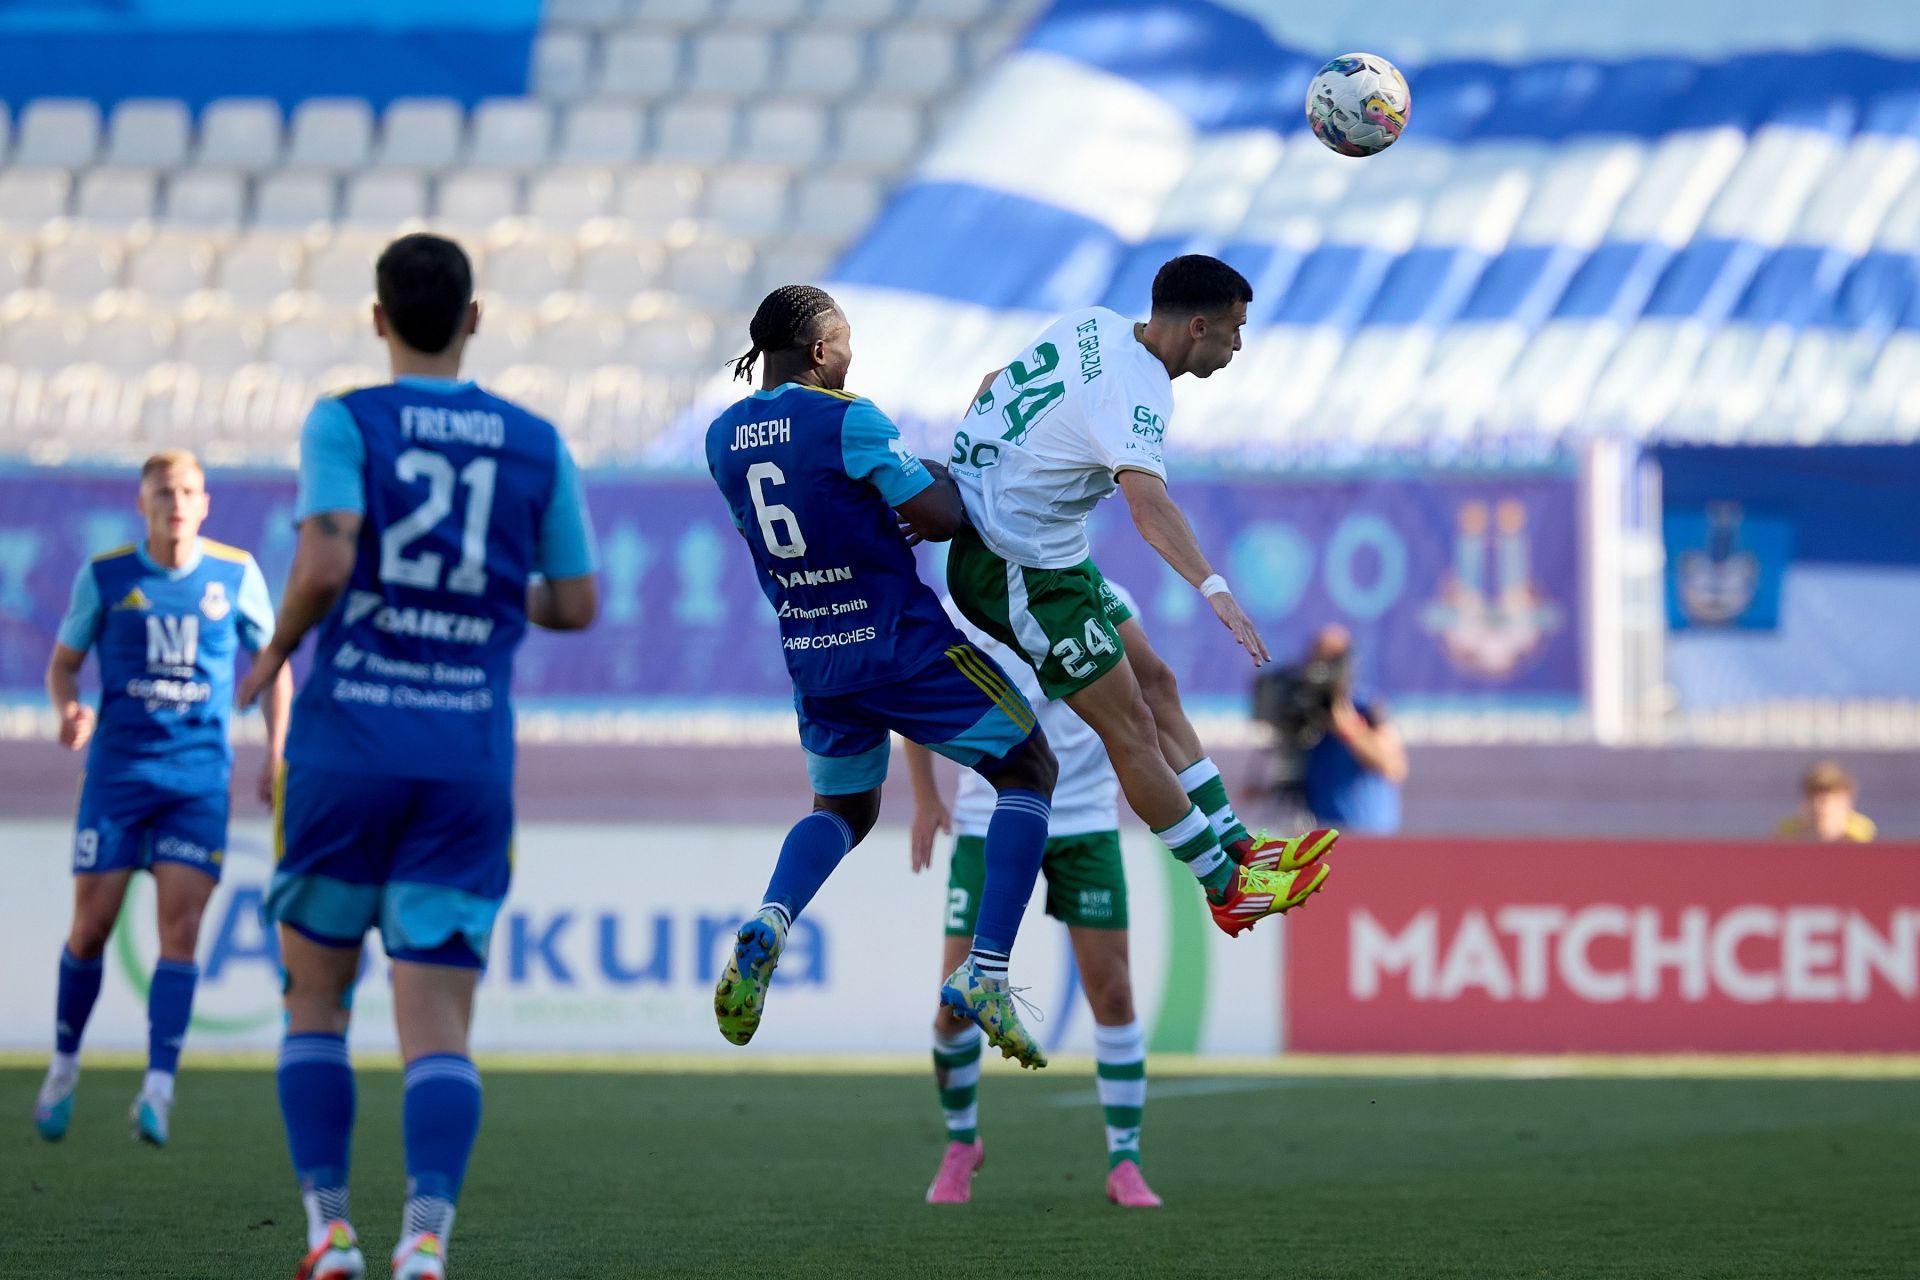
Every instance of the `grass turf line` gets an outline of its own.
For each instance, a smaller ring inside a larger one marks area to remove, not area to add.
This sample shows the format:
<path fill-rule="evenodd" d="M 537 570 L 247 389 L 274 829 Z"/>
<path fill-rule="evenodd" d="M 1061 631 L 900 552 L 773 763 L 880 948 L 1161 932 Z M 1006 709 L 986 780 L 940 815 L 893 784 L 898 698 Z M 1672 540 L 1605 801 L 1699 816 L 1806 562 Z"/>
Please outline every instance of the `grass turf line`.
<path fill-rule="evenodd" d="M 1358 1277 L 1906 1277 L 1920 1251 L 1920 1084 L 1912 1081 L 1195 1079 L 1174 1084 L 1146 1110 L 1147 1171 L 1169 1207 L 1132 1213 L 1105 1205 L 1099 1116 L 1089 1080 L 990 1075 L 982 1085 L 981 1128 L 990 1155 L 969 1208 L 932 1209 L 920 1202 L 943 1140 L 931 1080 L 883 1076 L 586 1075 L 501 1072 L 487 1081 L 486 1122 L 463 1199 L 449 1262 L 457 1280 L 768 1274 L 786 1276 L 1103 1277 L 1281 1274 L 1306 1280 Z M 171 1148 L 156 1153 L 128 1141 L 123 1114 L 138 1075 L 89 1068 L 66 1143 L 42 1145 L 27 1124 L 38 1071 L 0 1070 L 0 1117 L 16 1117 L 0 1148 L 0 1230 L 7 1275 L 215 1279 L 290 1274 L 303 1236 L 270 1073 L 188 1071 L 182 1078 Z M 377 1273 L 395 1234 L 404 1182 L 398 1136 L 400 1077 L 375 1071 L 361 1076 L 354 1215 Z"/>

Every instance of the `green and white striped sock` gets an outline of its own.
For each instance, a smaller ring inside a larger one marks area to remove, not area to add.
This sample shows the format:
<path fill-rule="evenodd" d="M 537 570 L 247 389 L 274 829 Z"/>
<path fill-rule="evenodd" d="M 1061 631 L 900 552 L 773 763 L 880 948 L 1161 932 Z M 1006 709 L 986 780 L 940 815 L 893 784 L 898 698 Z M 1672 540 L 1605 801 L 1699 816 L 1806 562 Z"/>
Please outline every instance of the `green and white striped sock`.
<path fill-rule="evenodd" d="M 1098 1096 L 1103 1110 L 1110 1168 L 1128 1159 L 1140 1164 L 1140 1139 L 1146 1090 L 1145 1067 L 1146 1040 L 1141 1023 L 1137 1020 L 1121 1026 L 1094 1026 Z"/>
<path fill-rule="evenodd" d="M 970 1023 L 965 1028 L 949 1037 L 936 1031 L 933 1044 L 934 1071 L 950 1142 L 971 1143 L 977 1139 L 977 1086 L 980 1074 L 983 1037 L 979 1027 Z"/>
<path fill-rule="evenodd" d="M 1190 809 L 1186 816 L 1173 826 L 1153 833 L 1167 845 L 1176 859 L 1184 863 L 1206 889 L 1210 900 L 1218 902 L 1224 899 L 1231 881 L 1233 865 L 1224 853 L 1205 813 L 1197 806 Z"/>
<path fill-rule="evenodd" d="M 1205 756 L 1178 774 L 1179 783 L 1198 808 L 1208 816 L 1210 825 L 1223 847 L 1250 838 L 1250 833 L 1234 812 L 1221 774 L 1210 758 Z"/>

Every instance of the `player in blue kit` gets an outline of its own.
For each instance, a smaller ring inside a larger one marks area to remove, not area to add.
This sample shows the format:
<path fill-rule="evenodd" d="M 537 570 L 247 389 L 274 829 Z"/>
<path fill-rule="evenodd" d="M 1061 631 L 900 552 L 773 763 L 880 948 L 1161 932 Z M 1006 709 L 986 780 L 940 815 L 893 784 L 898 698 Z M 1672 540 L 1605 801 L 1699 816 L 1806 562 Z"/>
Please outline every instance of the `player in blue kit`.
<path fill-rule="evenodd" d="M 1044 853 L 1056 766 L 1030 705 L 997 666 L 964 638 L 918 575 L 907 534 L 934 541 L 951 538 L 965 518 L 956 490 L 905 449 L 894 426 L 874 404 L 843 390 L 851 360 L 850 325 L 829 294 L 810 286 L 784 286 L 765 297 L 750 323 L 751 349 L 734 368 L 745 379 L 764 356 L 759 389 L 715 418 L 706 437 L 708 465 L 752 554 L 760 584 L 777 613 L 814 800 L 812 813 L 790 829 L 758 913 L 741 927 L 714 996 L 721 1033 L 734 1044 L 747 1044 L 760 1024 L 769 982 L 793 921 L 877 818 L 893 730 L 979 772 L 998 793 L 985 844 L 986 877 L 971 953 L 942 986 L 942 1004 L 979 1024 L 991 1043 L 1026 1067 L 1046 1065 L 1039 1045 L 1020 1023 L 1007 977 L 1009 955 Z"/>
<path fill-rule="evenodd" d="M 168 1141 L 176 1066 L 190 1019 L 198 972 L 194 957 L 201 917 L 220 875 L 227 837 L 231 760 L 228 728 L 237 651 L 259 652 L 272 626 L 272 606 L 263 576 L 249 553 L 198 536 L 210 508 L 204 473 L 191 452 L 156 453 L 141 469 L 138 505 L 148 527 L 144 541 L 105 552 L 80 568 L 47 670 L 46 686 L 60 721 L 60 743 L 75 752 L 90 745 L 74 843 L 75 909 L 59 970 L 55 1051 L 35 1108 L 36 1129 L 49 1141 L 67 1133 L 78 1080 L 81 1038 L 101 986 L 103 954 L 134 871 L 149 870 L 156 884 L 160 955 L 149 989 L 149 1068 L 131 1116 L 136 1136 L 159 1147 Z M 264 703 L 269 750 L 259 789 L 268 802 L 286 731 L 291 680 L 276 678 Z M 102 686 L 98 715 L 79 698 L 79 673 L 89 650 L 97 652 Z"/>
<path fill-rule="evenodd" d="M 591 536 L 574 462 L 553 425 L 457 376 L 465 344 L 479 321 L 468 257 L 454 242 L 419 233 L 395 240 L 378 259 L 374 329 L 387 343 L 394 382 L 323 398 L 308 416 L 301 443 L 298 546 L 275 632 L 240 696 L 243 701 L 315 630 L 314 665 L 297 698 L 281 794 L 276 867 L 265 911 L 280 927 L 288 1028 L 279 1059 L 279 1096 L 309 1228 L 298 1280 L 358 1280 L 366 1268 L 348 1217 L 348 1156 L 356 1093 L 345 1037 L 365 933 L 377 926 L 392 964 L 392 995 L 405 1072 L 403 1129 L 409 1191 L 392 1273 L 399 1280 L 442 1280 L 457 1198 L 480 1123 L 481 1084 L 468 1050 L 474 992 L 510 875 L 514 746 L 509 693 L 514 654 L 530 623 L 559 631 L 588 627 L 598 611 Z"/>

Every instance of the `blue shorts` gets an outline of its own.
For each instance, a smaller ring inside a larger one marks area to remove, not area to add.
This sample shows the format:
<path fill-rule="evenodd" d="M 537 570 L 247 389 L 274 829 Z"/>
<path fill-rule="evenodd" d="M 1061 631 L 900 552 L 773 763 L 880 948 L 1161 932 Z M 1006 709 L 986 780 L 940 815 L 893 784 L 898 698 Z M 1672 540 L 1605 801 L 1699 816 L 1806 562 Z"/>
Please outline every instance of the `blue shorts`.
<path fill-rule="evenodd" d="M 511 784 L 398 778 L 290 765 L 283 773 L 276 814 L 276 867 L 264 906 L 266 916 L 325 946 L 354 947 L 377 925 L 390 958 L 473 968 L 484 967 L 492 929 L 510 882 L 513 805 Z"/>
<path fill-rule="evenodd" d="M 961 640 L 933 662 L 898 683 L 841 695 L 796 695 L 795 703 L 810 782 L 816 795 L 854 795 L 880 786 L 887 774 L 890 752 L 890 730 L 968 767 L 990 772 L 1034 735 L 1038 721 L 1026 698 L 983 651 Z"/>
<path fill-rule="evenodd" d="M 156 862 L 174 862 L 190 866 L 217 880 L 221 872 L 228 827 L 230 802 L 224 770 L 217 791 L 181 792 L 144 779 L 87 774 L 82 784 L 72 862 L 74 874 L 91 874 L 151 868 Z"/>

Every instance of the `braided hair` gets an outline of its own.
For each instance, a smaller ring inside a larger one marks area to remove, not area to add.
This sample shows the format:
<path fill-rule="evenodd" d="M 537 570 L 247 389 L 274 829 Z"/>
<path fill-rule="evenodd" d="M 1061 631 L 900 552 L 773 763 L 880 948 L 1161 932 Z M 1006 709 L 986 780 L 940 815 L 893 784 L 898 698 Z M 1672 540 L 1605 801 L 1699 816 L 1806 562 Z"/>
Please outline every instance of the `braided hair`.
<path fill-rule="evenodd" d="M 751 379 L 756 361 L 761 354 L 784 351 L 802 344 L 804 336 L 816 317 L 835 308 L 836 303 L 824 290 L 808 285 L 786 285 L 775 289 L 764 298 L 751 320 L 749 330 L 752 346 L 746 354 L 732 361 L 734 379 Z"/>

